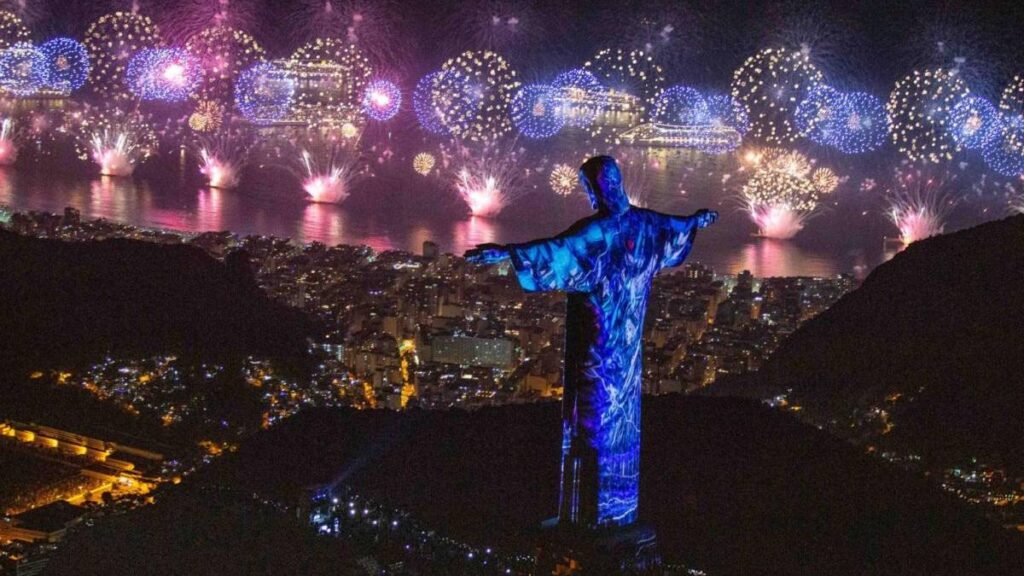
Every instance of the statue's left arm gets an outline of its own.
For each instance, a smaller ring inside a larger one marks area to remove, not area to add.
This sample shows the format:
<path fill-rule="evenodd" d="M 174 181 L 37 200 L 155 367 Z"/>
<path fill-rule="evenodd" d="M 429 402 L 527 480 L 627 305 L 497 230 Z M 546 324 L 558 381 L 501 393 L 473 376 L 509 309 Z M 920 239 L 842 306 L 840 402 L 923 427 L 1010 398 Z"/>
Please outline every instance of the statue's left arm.
<path fill-rule="evenodd" d="M 690 216 L 662 215 L 663 219 L 661 227 L 661 255 L 658 268 L 668 268 L 678 266 L 685 260 L 693 246 L 697 230 L 708 227 L 717 220 L 718 215 L 716 211 L 702 209 Z"/>

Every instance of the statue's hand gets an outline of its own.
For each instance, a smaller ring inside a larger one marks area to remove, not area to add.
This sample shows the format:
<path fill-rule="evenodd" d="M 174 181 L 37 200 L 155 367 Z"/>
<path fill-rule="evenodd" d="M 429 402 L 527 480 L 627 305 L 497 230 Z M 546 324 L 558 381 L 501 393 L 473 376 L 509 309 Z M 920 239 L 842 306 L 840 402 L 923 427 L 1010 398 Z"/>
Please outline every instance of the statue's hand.
<path fill-rule="evenodd" d="M 509 251 L 504 247 L 496 244 L 482 244 L 466 252 L 464 256 L 468 261 L 477 264 L 495 264 L 507 259 L 510 257 Z"/>
<path fill-rule="evenodd" d="M 701 209 L 694 214 L 693 216 L 696 220 L 697 227 L 702 229 L 708 227 L 718 219 L 718 212 L 713 210 Z"/>

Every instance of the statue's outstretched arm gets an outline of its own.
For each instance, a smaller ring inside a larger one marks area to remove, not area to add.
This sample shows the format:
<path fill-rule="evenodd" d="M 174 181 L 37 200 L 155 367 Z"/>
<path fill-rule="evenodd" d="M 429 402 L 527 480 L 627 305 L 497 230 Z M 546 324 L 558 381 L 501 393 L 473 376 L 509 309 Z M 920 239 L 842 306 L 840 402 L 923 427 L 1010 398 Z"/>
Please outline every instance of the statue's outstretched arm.
<path fill-rule="evenodd" d="M 696 230 L 706 228 L 715 222 L 718 217 L 718 213 L 712 210 L 702 209 L 689 216 L 662 215 L 666 219 L 661 242 L 661 254 L 659 264 L 660 269 L 678 266 L 685 260 L 689 253 L 696 235 Z"/>
<path fill-rule="evenodd" d="M 508 259 L 510 256 L 508 248 L 502 245 L 494 244 L 480 244 L 473 249 L 467 251 L 464 256 L 469 262 L 480 264 L 496 264 Z"/>

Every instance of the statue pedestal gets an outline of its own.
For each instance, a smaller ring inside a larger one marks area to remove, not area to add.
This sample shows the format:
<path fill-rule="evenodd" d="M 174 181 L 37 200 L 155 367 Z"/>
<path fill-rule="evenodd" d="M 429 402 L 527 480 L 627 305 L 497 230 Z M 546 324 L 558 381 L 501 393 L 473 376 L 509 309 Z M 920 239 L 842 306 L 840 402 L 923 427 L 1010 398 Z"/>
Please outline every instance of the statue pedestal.
<path fill-rule="evenodd" d="M 535 575 L 608 575 L 653 576 L 662 574 L 661 563 L 656 544 L 656 534 L 652 528 L 639 524 L 627 527 L 606 528 L 590 530 L 583 530 L 555 525 L 549 521 L 542 526 L 539 535 Z"/>

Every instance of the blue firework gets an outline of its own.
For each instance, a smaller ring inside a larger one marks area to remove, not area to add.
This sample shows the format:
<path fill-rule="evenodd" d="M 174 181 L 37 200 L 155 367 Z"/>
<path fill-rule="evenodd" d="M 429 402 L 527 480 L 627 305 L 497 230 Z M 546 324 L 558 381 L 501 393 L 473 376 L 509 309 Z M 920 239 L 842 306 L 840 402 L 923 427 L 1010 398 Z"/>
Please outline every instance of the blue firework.
<path fill-rule="evenodd" d="M 44 56 L 48 72 L 48 88 L 64 93 L 71 93 L 81 88 L 88 78 L 90 67 L 88 53 L 84 45 L 70 38 L 60 37 L 49 40 L 38 47 Z"/>
<path fill-rule="evenodd" d="M 513 98 L 511 104 L 511 114 L 513 122 L 517 128 L 524 136 L 534 139 L 542 139 L 551 137 L 558 133 L 564 125 L 563 117 L 560 113 L 556 92 L 550 85 L 540 84 L 529 84 L 520 89 Z"/>
<path fill-rule="evenodd" d="M 551 83 L 552 88 L 573 88 L 587 91 L 602 89 L 602 84 L 594 74 L 587 70 L 582 68 L 576 68 L 560 73 Z"/>
<path fill-rule="evenodd" d="M 374 80 L 367 85 L 362 101 L 362 111 L 370 118 L 377 121 L 386 121 L 394 117 L 400 109 L 402 97 L 400 89 L 393 82 L 386 80 Z"/>
<path fill-rule="evenodd" d="M 956 143 L 966 149 L 981 149 L 989 139 L 997 135 L 999 120 L 999 115 L 997 109 L 991 102 L 984 98 L 976 96 L 968 96 L 963 98 L 952 108 L 948 122 L 948 129 Z"/>
<path fill-rule="evenodd" d="M 26 42 L 22 42 L 0 51 L 0 86 L 6 91 L 16 96 L 21 97 L 33 95 L 47 86 L 49 75 L 45 56 L 40 50 Z"/>
<path fill-rule="evenodd" d="M 199 84 L 202 71 L 198 60 L 182 48 L 156 48 L 139 50 L 129 62 L 125 72 L 125 82 L 131 92 L 142 100 L 156 100 L 174 102 L 186 100 Z"/>
<path fill-rule="evenodd" d="M 698 125 L 707 123 L 707 104 L 703 95 L 694 88 L 683 85 L 675 85 L 663 91 L 656 99 L 652 111 L 652 119 L 656 122 L 679 125 Z"/>
<path fill-rule="evenodd" d="M 591 100 L 590 96 L 602 91 L 603 86 L 596 76 L 588 70 L 581 68 L 576 68 L 561 73 L 552 81 L 551 86 L 558 101 L 558 112 L 566 126 L 580 128 L 585 128 L 591 125 L 598 115 L 599 107 Z"/>
<path fill-rule="evenodd" d="M 435 81 L 442 72 L 436 71 L 426 75 L 418 81 L 413 93 L 413 110 L 421 126 L 430 133 L 441 135 L 446 135 L 450 132 L 443 122 L 440 114 L 433 104 L 433 92 Z"/>
<path fill-rule="evenodd" d="M 712 93 L 705 97 L 707 121 L 713 125 L 729 127 L 737 131 L 741 136 L 746 134 L 750 126 L 749 118 L 746 108 L 737 100 L 726 94 Z"/>
<path fill-rule="evenodd" d="M 267 62 L 260 62 L 244 71 L 237 77 L 235 85 L 235 103 L 241 114 L 250 121 L 258 124 L 267 123 L 282 119 L 288 114 L 293 102 L 296 88 L 294 80 L 279 73 L 275 66 Z"/>
<path fill-rule="evenodd" d="M 849 92 L 842 95 L 841 103 L 833 117 L 821 131 L 828 141 L 829 145 L 846 154 L 860 154 L 875 150 L 884 145 L 889 129 L 889 123 L 884 104 L 877 96 L 864 92 Z"/>
<path fill-rule="evenodd" d="M 818 85 L 811 89 L 803 100 L 797 105 L 794 115 L 794 122 L 797 129 L 802 135 L 822 145 L 832 145 L 835 134 L 835 118 L 844 114 L 840 109 L 843 105 L 843 93 L 827 85 Z"/>
<path fill-rule="evenodd" d="M 983 144 L 982 150 L 984 159 L 989 168 L 1004 176 L 1013 177 L 1024 175 L 1024 122 L 1011 119 L 1005 119 L 993 130 L 994 134 Z"/>

